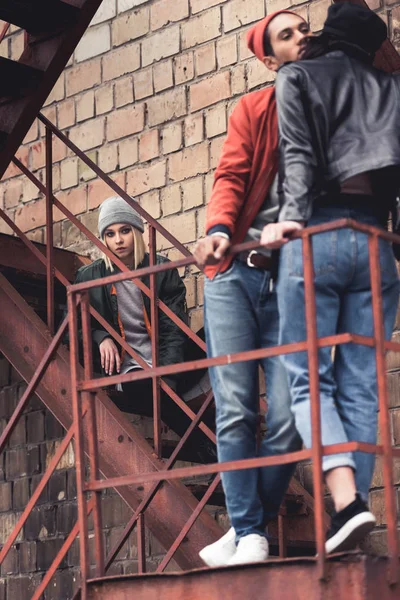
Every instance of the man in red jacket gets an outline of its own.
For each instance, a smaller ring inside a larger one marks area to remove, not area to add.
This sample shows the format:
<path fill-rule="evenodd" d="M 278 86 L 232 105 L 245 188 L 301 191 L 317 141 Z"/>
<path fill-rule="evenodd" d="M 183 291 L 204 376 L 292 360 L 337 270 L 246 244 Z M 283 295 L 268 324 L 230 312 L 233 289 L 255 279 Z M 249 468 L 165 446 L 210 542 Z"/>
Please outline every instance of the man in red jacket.
<path fill-rule="evenodd" d="M 278 130 L 274 87 L 269 87 L 242 97 L 230 118 L 228 133 L 216 173 L 212 195 L 208 206 L 206 228 L 207 236 L 198 242 L 195 252 L 196 261 L 205 271 L 205 322 L 208 353 L 211 357 L 278 345 L 279 319 L 273 279 L 273 261 L 268 251 L 242 253 L 233 260 L 225 255 L 231 243 L 258 240 L 265 225 L 276 220 L 278 209 L 277 185 L 278 157 Z M 249 361 L 209 369 L 215 398 L 218 457 L 220 462 L 280 454 L 300 449 L 301 444 L 290 409 L 290 398 L 286 374 L 278 356 L 257 361 Z M 293 464 L 257 469 L 249 469 L 221 474 L 232 527 L 225 536 L 199 553 L 203 561 L 210 566 L 248 563 L 268 559 L 268 543 L 265 532 L 266 524 L 276 516 L 294 469 Z M 282 63 L 299 59 L 310 32 L 307 22 L 292 11 L 278 11 L 251 28 L 248 34 L 248 46 L 267 68 L 276 71 Z M 258 390 L 258 369 L 260 364 L 265 374 L 268 400 L 267 432 L 258 449 L 256 446 L 256 428 L 259 403 Z"/>

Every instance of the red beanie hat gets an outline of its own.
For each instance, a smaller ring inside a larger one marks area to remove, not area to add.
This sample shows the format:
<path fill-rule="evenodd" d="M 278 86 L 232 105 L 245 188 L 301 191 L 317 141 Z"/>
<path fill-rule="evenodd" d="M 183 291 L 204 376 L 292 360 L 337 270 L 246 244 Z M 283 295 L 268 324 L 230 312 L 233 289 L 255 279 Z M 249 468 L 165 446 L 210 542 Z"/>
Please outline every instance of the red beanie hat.
<path fill-rule="evenodd" d="M 258 59 L 262 61 L 265 55 L 264 50 L 264 45 L 263 40 L 265 31 L 268 26 L 273 19 L 280 14 L 291 14 L 296 16 L 300 15 L 289 10 L 279 10 L 269 15 L 260 21 L 248 31 L 247 36 L 247 44 L 249 49 L 255 54 Z"/>

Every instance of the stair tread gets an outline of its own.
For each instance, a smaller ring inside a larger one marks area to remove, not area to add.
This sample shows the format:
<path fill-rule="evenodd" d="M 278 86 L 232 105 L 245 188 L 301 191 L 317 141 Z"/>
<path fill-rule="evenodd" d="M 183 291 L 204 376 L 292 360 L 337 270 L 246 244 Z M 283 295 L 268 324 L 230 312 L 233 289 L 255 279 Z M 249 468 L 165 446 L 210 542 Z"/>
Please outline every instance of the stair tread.
<path fill-rule="evenodd" d="M 0 19 L 22 28 L 31 34 L 37 35 L 58 29 L 61 27 L 64 29 L 70 25 L 78 18 L 80 10 L 76 7 L 59 0 L 2 0 L 0 7 Z"/>

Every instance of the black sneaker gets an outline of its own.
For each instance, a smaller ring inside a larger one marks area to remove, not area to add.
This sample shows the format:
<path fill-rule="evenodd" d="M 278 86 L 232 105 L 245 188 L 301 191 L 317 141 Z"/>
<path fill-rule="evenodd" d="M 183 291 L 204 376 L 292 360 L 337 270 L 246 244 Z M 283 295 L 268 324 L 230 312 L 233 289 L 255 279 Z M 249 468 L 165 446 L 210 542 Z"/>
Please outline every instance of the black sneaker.
<path fill-rule="evenodd" d="M 331 527 L 327 535 L 326 548 L 327 554 L 346 551 L 354 549 L 363 538 L 374 528 L 376 521 L 375 517 L 369 510 L 365 502 L 360 498 L 359 494 L 356 494 L 356 499 L 344 509 L 333 515 L 331 523 Z"/>

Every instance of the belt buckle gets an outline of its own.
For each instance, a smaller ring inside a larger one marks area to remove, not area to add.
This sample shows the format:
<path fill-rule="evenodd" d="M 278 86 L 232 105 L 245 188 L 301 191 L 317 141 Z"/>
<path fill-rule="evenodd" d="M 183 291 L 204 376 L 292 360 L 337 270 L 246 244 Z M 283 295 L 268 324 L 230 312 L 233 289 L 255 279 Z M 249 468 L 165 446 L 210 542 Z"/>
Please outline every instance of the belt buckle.
<path fill-rule="evenodd" d="M 255 250 L 251 250 L 253 251 L 250 251 L 247 257 L 246 262 L 248 267 L 252 268 L 256 268 L 256 264 L 255 266 L 250 260 L 252 256 L 257 254 L 259 253 Z"/>

